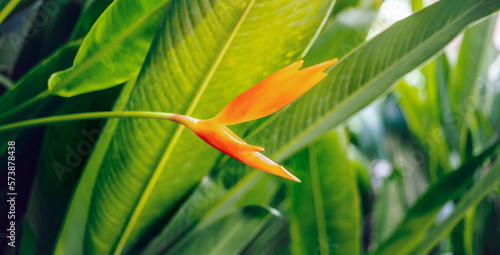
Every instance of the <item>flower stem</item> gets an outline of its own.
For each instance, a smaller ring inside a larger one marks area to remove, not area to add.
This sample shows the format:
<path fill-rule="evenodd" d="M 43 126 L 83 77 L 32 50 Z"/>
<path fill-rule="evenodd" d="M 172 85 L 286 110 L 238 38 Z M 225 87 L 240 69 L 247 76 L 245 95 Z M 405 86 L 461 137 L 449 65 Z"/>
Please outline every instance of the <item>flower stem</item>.
<path fill-rule="evenodd" d="M 0 132 L 16 129 L 43 125 L 47 124 L 64 122 L 73 121 L 94 119 L 109 118 L 148 118 L 170 120 L 175 116 L 177 116 L 176 114 L 160 112 L 134 111 L 119 111 L 115 112 L 109 111 L 105 111 L 101 112 L 97 112 L 81 113 L 65 115 L 60 115 L 48 117 L 38 118 L 21 121 L 3 125 L 0 125 Z"/>

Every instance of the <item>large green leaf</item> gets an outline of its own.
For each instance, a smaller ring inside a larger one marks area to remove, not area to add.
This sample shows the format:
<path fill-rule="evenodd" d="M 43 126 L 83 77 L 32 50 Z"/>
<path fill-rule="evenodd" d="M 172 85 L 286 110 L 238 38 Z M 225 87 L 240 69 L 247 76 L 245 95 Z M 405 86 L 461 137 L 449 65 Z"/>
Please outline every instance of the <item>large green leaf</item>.
<path fill-rule="evenodd" d="M 462 0 L 458 1 L 448 0 L 442 0 L 398 22 L 371 40 L 363 44 L 344 57 L 329 71 L 329 75 L 320 83 L 288 107 L 263 121 L 245 137 L 252 144 L 264 146 L 273 159 L 280 161 L 285 159 L 313 140 L 348 118 L 384 93 L 399 79 L 405 74 L 419 66 L 438 53 L 457 35 L 469 24 L 500 9 L 500 2 L 492 0 Z"/>
<path fill-rule="evenodd" d="M 357 180 L 355 171 L 351 166 L 347 156 L 347 143 L 345 134 L 340 130 L 328 135 L 293 157 L 292 161 L 296 176 L 303 181 L 299 184 L 290 182 L 287 186 L 287 193 L 288 213 L 292 254 L 360 254 L 361 242 L 361 209 L 357 187 Z"/>
<path fill-rule="evenodd" d="M 414 249 L 423 239 L 428 229 L 434 222 L 436 215 L 446 202 L 456 198 L 464 191 L 466 185 L 471 179 L 476 169 L 497 149 L 500 144 L 498 135 L 481 154 L 472 158 L 455 171 L 449 174 L 431 186 L 406 213 L 405 217 L 393 233 L 373 251 L 373 254 L 406 254 Z"/>
<path fill-rule="evenodd" d="M 303 53 L 314 37 L 332 6 L 332 1 L 272 1 L 240 1 L 213 1 L 210 5 L 193 1 L 174 1 L 168 11 L 166 17 L 126 106 L 127 110 L 145 110 L 174 112 L 187 114 L 203 118 L 212 116 L 233 98 L 266 76 L 296 59 Z M 114 132 L 107 132 L 101 139 L 111 139 L 109 145 L 97 146 L 95 153 L 102 153 L 95 162 L 89 161 L 93 168 L 87 168 L 92 174 L 83 177 L 73 199 L 75 208 L 71 205 L 60 239 L 80 238 L 86 232 L 86 248 L 88 252 L 108 253 L 120 251 L 169 208 L 206 174 L 218 155 L 217 151 L 205 144 L 189 131 L 170 122 L 125 119 L 119 121 Z M 91 208 L 75 209 L 81 205 L 77 200 L 79 196 L 93 199 Z M 69 253 L 82 251 L 74 245 L 63 251 Z M 96 168 L 100 168 L 97 180 L 93 177 L 97 174 Z M 83 213 L 90 217 L 79 217 Z M 277 20 L 270 24 L 269 19 Z"/>
<path fill-rule="evenodd" d="M 460 200 L 460 201 L 454 209 L 453 213 L 444 221 L 431 231 L 428 235 L 418 247 L 416 250 L 416 254 L 425 254 L 446 234 L 450 232 L 453 227 L 461 220 L 469 208 L 478 204 L 485 196 L 496 188 L 500 181 L 500 162 L 496 162 L 485 176 L 482 177 Z"/>
<path fill-rule="evenodd" d="M 53 74 L 49 81 L 49 92 L 62 96 L 68 97 L 97 90 L 108 88 L 124 82 L 138 75 L 161 19 L 170 1 L 166 0 L 146 0 L 142 1 L 126 0 L 117 0 L 110 5 L 97 21 L 87 36 L 75 59 L 73 66 L 69 69 Z"/>

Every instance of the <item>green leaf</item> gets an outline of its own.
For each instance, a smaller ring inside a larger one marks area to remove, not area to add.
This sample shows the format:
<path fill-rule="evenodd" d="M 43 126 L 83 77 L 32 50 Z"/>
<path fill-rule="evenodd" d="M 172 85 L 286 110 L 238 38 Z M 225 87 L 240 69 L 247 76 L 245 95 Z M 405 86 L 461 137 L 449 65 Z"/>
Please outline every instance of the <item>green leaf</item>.
<path fill-rule="evenodd" d="M 445 203 L 459 196 L 463 191 L 466 185 L 473 175 L 475 171 L 496 149 L 500 143 L 498 135 L 483 152 L 477 156 L 472 158 L 456 170 L 432 185 L 428 189 L 407 212 L 403 220 L 389 238 L 388 238 L 375 249 L 372 254 L 406 254 L 414 249 L 423 239 L 428 229 L 434 222 L 434 220 L 439 211 Z"/>
<path fill-rule="evenodd" d="M 332 22 L 327 23 L 321 36 L 317 39 L 304 59 L 307 66 L 318 63 L 337 57 L 343 56 L 351 50 L 365 41 L 371 24 L 375 17 L 375 13 L 373 10 L 357 8 L 351 8 L 336 15 Z"/>
<path fill-rule="evenodd" d="M 239 208 L 260 205 L 257 207 L 267 208 L 271 201 L 278 191 L 279 184 L 277 179 L 261 172 L 254 171 L 239 182 L 226 193 L 215 205 L 202 212 L 204 214 L 191 224 L 195 224 L 194 228 L 181 238 L 172 240 L 168 240 L 162 239 L 162 243 L 156 242 L 161 246 L 150 246 L 150 249 L 145 250 L 144 254 L 156 254 L 163 250 L 166 250 L 169 245 L 168 254 L 178 254 L 180 251 L 199 250 L 195 253 L 207 253 L 204 249 L 200 249 L 192 244 L 193 240 L 198 240 L 199 245 L 206 247 L 211 247 L 217 245 L 219 249 L 225 249 L 232 250 L 232 254 L 244 248 L 247 242 L 251 240 L 256 233 L 261 229 L 268 218 L 267 217 L 260 220 L 257 225 L 254 225 L 251 232 L 244 234 L 247 239 L 242 239 L 235 244 L 223 243 L 226 240 L 233 238 L 234 232 L 219 233 L 217 237 L 217 241 L 211 240 L 203 240 L 208 232 L 205 230 L 225 217 L 232 214 L 236 210 L 241 210 Z M 243 224 L 246 219 L 236 219 L 232 224 Z"/>
<path fill-rule="evenodd" d="M 443 222 L 433 229 L 418 247 L 416 250 L 416 254 L 424 254 L 438 242 L 445 235 L 450 232 L 453 227 L 461 220 L 469 208 L 475 206 L 485 197 L 498 186 L 500 179 L 500 163 L 498 160 L 491 169 L 489 169 L 488 173 L 484 176 L 464 195 L 462 197 L 451 215 Z"/>
<path fill-rule="evenodd" d="M 497 14 L 470 28 L 465 31 L 457 65 L 454 72 L 455 76 L 450 85 L 449 90 L 450 108 L 449 112 L 444 113 L 448 117 L 447 121 L 452 121 L 451 126 L 454 127 L 454 132 L 460 139 L 460 152 L 462 156 L 465 151 L 466 116 L 473 112 L 473 107 L 477 104 L 479 77 L 483 75 L 489 64 L 494 60 L 491 56 L 495 50 L 492 44 L 492 36 L 497 18 Z"/>
<path fill-rule="evenodd" d="M 86 160 L 95 144 L 104 124 L 104 120 L 95 120 L 93 121 L 83 121 L 47 126 L 45 132 L 35 179 L 33 183 L 27 210 L 23 223 L 23 229 L 30 229 L 34 235 L 23 235 L 21 242 L 21 254 L 52 254 L 53 246 L 74 188 Z M 63 102 L 54 114 L 65 114 L 90 111 L 103 111 L 111 109 L 111 105 L 119 91 L 118 88 L 104 91 L 90 95 L 74 97 Z"/>
<path fill-rule="evenodd" d="M 361 242 L 360 230 L 361 226 L 361 209 L 357 187 L 357 181 L 356 174 L 347 157 L 347 141 L 344 133 L 340 130 L 326 136 L 292 158 L 292 166 L 297 177 L 302 180 L 301 184 L 289 182 L 287 186 L 287 194 L 288 212 L 292 254 L 360 254 Z"/>
<path fill-rule="evenodd" d="M 11 74 L 13 70 L 21 52 L 26 43 L 27 38 L 34 22 L 37 13 L 41 5 L 41 1 L 39 1 L 32 4 L 13 16 L 0 26 L 0 71 Z"/>
<path fill-rule="evenodd" d="M 185 233 L 195 226 L 203 215 L 205 213 L 216 204 L 219 199 L 226 193 L 226 190 L 208 177 L 202 179 L 199 185 L 191 195 L 183 203 L 169 222 L 163 229 L 148 245 L 144 250 L 144 254 L 158 254 L 167 249 Z M 248 190 L 242 190 L 245 192 Z"/>
<path fill-rule="evenodd" d="M 47 81 L 51 73 L 59 69 L 70 66 L 73 59 L 80 45 L 81 41 L 76 41 L 67 44 L 47 58 L 41 62 L 29 72 L 14 84 L 14 86 L 0 97 L 0 112 L 4 112 L 28 99 L 32 97 L 41 91 L 46 87 L 46 83 L 43 81 Z M 19 142 L 18 146 L 21 146 L 23 142 L 28 142 L 31 136 L 35 133 L 29 130 L 20 130 L 0 134 L 0 155 L 5 155 L 8 140 L 15 140 Z M 13 121 L 19 118 L 33 118 L 40 115 L 43 112 L 50 111 L 45 107 L 47 103 L 51 103 L 53 107 L 58 103 L 53 100 L 48 100 L 46 103 L 38 107 L 25 112 L 21 115 L 17 115 L 0 122 L 5 123 L 9 121 Z M 17 139 L 18 137 L 22 137 L 22 139 Z"/>
<path fill-rule="evenodd" d="M 419 66 L 439 52 L 457 35 L 469 24 L 500 9 L 500 2 L 492 0 L 483 0 L 479 1 L 471 0 L 442 0 L 398 22 L 377 36 L 363 44 L 344 57 L 329 71 L 329 75 L 321 82 L 299 99 L 286 108 L 263 121 L 246 136 L 245 140 L 250 143 L 265 147 L 270 156 L 277 161 L 282 161 L 309 143 L 345 120 L 370 103 L 389 89 L 399 79 L 405 74 Z"/>
<path fill-rule="evenodd" d="M 71 37 L 73 39 L 77 39 L 85 36 L 91 29 L 91 28 L 99 17 L 114 0 L 86 0 L 82 12 L 76 24 Z"/>
<path fill-rule="evenodd" d="M 181 113 L 203 118 L 212 117 L 233 98 L 268 75 L 298 58 L 311 42 L 332 5 L 331 1 L 284 1 L 273 2 L 244 0 L 240 1 L 215 1 L 210 5 L 201 4 L 195 1 L 175 1 L 169 9 L 140 75 L 125 107 L 128 110 L 148 110 Z M 109 144 L 98 144 L 93 154 L 101 154 L 88 162 L 92 167 L 87 168 L 76 192 L 61 237 L 61 241 L 67 239 L 87 240 L 85 246 L 88 252 L 106 253 L 119 252 L 135 239 L 152 223 L 168 210 L 193 186 L 207 173 L 219 154 L 216 150 L 205 144 L 189 131 L 172 122 L 124 119 L 119 121 L 115 130 L 104 134 L 101 139 L 110 140 Z M 73 245 L 60 252 L 75 254 L 82 251 Z M 77 202 L 80 196 L 86 199 L 93 197 L 92 205 Z M 269 23 L 270 16 L 280 22 Z M 92 174 L 84 176 L 90 168 Z M 105 220 L 111 215 L 114 221 Z"/>
<path fill-rule="evenodd" d="M 258 232 L 272 216 L 270 212 L 260 207 L 251 206 L 232 212 L 201 230 L 195 235 L 191 236 L 182 243 L 164 254 L 184 254 L 188 255 L 193 254 L 207 254 L 211 255 L 226 254 L 238 254 L 245 246 Z"/>
<path fill-rule="evenodd" d="M 170 1 L 166 0 L 159 1 L 151 0 L 140 1 L 126 0 L 117 0 L 112 3 L 101 16 L 92 28 L 78 52 L 72 67 L 66 70 L 58 72 L 52 75 L 49 81 L 49 91 L 60 96 L 69 97 L 111 87 L 127 81 L 138 75 L 161 19 Z"/>
<path fill-rule="evenodd" d="M 113 134 L 120 119 L 110 119 L 106 124 L 102 132 L 84 169 L 72 196 L 59 234 L 55 245 L 54 254 L 83 254 L 84 237 L 85 229 L 88 217 L 88 211 L 92 198 L 92 193 L 100 166 L 111 140 L 111 136 L 104 134 Z M 120 111 L 124 110 L 136 80 L 134 79 L 125 84 L 113 108 L 114 111 Z"/>
<path fill-rule="evenodd" d="M 22 0 L 12 0 L 8 1 L 2 1 L 2 3 L 0 5 L 0 24 L 4 23 L 3 22 L 9 15 L 19 3 Z"/>

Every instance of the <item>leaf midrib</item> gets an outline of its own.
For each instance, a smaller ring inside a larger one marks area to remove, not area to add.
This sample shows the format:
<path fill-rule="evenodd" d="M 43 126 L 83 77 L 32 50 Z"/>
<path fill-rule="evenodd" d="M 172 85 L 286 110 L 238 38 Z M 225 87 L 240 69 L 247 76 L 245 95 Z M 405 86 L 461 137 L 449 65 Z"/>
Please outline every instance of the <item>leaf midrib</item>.
<path fill-rule="evenodd" d="M 81 53 L 79 49 L 73 67 L 66 70 L 60 71 L 61 72 L 70 71 L 70 73 L 65 77 L 56 85 L 52 89 L 48 89 L 53 93 L 56 92 L 62 87 L 72 81 L 72 79 L 80 74 L 86 70 L 91 66 L 101 59 L 101 56 L 110 51 L 117 45 L 126 38 L 139 28 L 141 28 L 144 23 L 149 20 L 153 13 L 155 13 L 165 6 L 167 2 L 172 0 L 165 0 L 155 8 L 141 18 L 122 34 L 113 40 L 102 49 L 99 54 L 93 55 L 85 61 L 80 65 L 76 65 L 76 61 Z M 88 36 L 82 41 L 82 46 L 84 46 L 89 37 Z M 96 22 L 97 22 L 106 15 L 101 15 Z M 114 1 L 107 10 L 111 8 L 111 6 L 118 2 Z"/>
<path fill-rule="evenodd" d="M 298 136 L 289 143 L 281 148 L 277 152 L 273 153 L 272 158 L 279 159 L 286 156 L 285 152 L 303 137 L 312 132 L 321 123 L 340 108 L 344 106 L 351 98 L 355 98 L 356 96 L 364 91 L 377 81 L 387 73 L 395 67 L 399 65 L 408 55 L 412 55 L 414 52 L 419 50 L 422 46 L 422 45 L 429 44 L 429 40 L 430 41 L 436 37 L 439 37 L 442 31 L 448 30 L 448 27 L 451 27 L 465 16 L 469 15 L 469 14 L 483 3 L 481 2 L 473 6 L 468 11 L 464 13 L 459 15 L 454 21 L 445 26 L 427 39 L 422 42 L 419 46 L 415 47 L 396 61 L 382 72 L 376 75 L 371 81 L 367 83 L 359 89 L 354 92 L 335 106 L 331 111 L 329 111 L 312 124 L 307 126 Z M 372 40 L 369 40 L 360 45 L 353 50 L 340 61 L 339 62 L 343 61 L 354 53 L 358 50 L 362 48 Z M 265 122 L 255 130 L 261 130 L 265 127 L 264 124 L 268 123 L 279 116 L 273 116 L 268 119 L 270 120 Z M 259 131 L 250 133 L 247 139 L 248 139 L 256 135 Z"/>
<path fill-rule="evenodd" d="M 118 243 L 114 252 L 115 254 L 119 254 L 125 245 L 132 230 L 141 213 L 161 174 L 171 156 L 174 149 L 185 127 L 183 125 L 179 125 L 174 134 L 167 147 L 144 190 L 132 213 L 125 226 L 123 233 L 118 240 Z M 214 62 L 209 72 L 208 72 L 192 102 L 185 114 L 189 116 L 193 113 L 207 86 L 214 74 L 242 24 L 256 0 L 249 0 L 249 1 L 237 23 L 236 23 L 227 40 Z"/>

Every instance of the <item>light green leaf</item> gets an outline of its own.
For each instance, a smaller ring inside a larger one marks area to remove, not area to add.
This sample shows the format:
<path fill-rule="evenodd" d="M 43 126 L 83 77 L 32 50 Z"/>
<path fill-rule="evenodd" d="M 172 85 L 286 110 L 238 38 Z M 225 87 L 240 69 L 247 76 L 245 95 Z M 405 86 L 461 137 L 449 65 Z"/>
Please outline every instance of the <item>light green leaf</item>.
<path fill-rule="evenodd" d="M 481 200 L 498 186 L 500 179 L 500 162 L 496 162 L 485 176 L 484 176 L 464 195 L 462 197 L 451 215 L 443 222 L 433 229 L 418 247 L 416 250 L 416 254 L 425 254 L 445 235 L 450 232 L 453 227 L 461 220 L 469 208 L 477 205 Z"/>
<path fill-rule="evenodd" d="M 360 230 L 361 226 L 361 209 L 358 191 L 356 174 L 347 157 L 347 143 L 345 134 L 340 130 L 328 135 L 293 157 L 291 161 L 297 177 L 302 180 L 301 184 L 289 182 L 287 186 L 287 193 L 288 213 L 292 254 L 360 254 L 361 242 Z"/>
<path fill-rule="evenodd" d="M 125 108 L 129 110 L 149 110 L 181 113 L 200 118 L 212 117 L 233 98 L 268 75 L 295 60 L 304 52 L 316 34 L 332 6 L 332 1 L 279 1 L 270 2 L 258 0 L 226 1 L 218 0 L 210 4 L 193 1 L 174 1 L 170 7 Z M 106 133 L 101 139 L 109 139 L 111 143 L 97 146 L 95 153 L 104 154 L 89 160 L 91 174 L 82 177 L 82 188 L 75 192 L 75 209 L 72 204 L 61 237 L 78 239 L 85 235 L 87 252 L 108 253 L 121 251 L 136 239 L 145 229 L 165 212 L 208 172 L 219 154 L 189 131 L 171 122 L 124 119 L 119 121 L 115 131 Z M 77 209 L 79 196 L 93 198 L 92 205 L 86 204 L 84 208 Z M 74 244 L 66 253 L 82 252 Z M 271 17 L 279 22 L 268 23 Z M 80 214 L 89 215 L 88 220 Z"/>
<path fill-rule="evenodd" d="M 142 1 L 126 0 L 117 0 L 111 4 L 101 16 L 86 37 L 84 42 L 79 50 L 72 67 L 66 70 L 58 72 L 52 75 L 49 81 L 49 91 L 60 96 L 69 97 L 85 93 L 108 88 L 127 81 L 138 75 L 162 17 L 170 1 L 146 0 Z"/>

